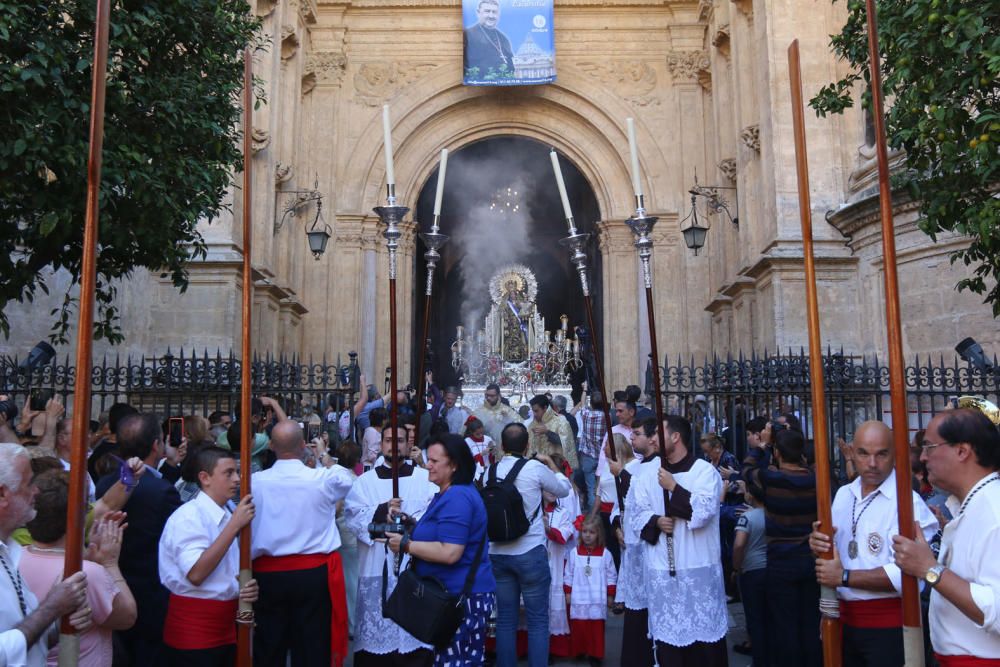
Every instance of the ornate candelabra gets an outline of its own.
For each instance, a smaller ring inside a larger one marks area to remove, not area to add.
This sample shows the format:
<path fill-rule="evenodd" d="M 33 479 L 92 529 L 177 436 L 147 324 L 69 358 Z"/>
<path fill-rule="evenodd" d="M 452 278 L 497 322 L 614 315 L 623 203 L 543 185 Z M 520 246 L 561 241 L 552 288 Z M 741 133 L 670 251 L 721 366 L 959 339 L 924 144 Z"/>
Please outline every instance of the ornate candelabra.
<path fill-rule="evenodd" d="M 398 386 L 396 286 L 397 268 L 397 251 L 402 233 L 400 227 L 403 218 L 409 210 L 408 207 L 396 205 L 395 184 L 391 182 L 387 186 L 387 205 L 374 208 L 385 228 L 383 235 L 386 240 L 389 258 L 390 339 L 390 395 L 395 403 Z M 399 458 L 397 448 L 398 409 L 391 409 L 390 414 L 390 421 L 393 434 L 393 459 L 392 463 L 393 497 L 398 497 L 398 468 Z"/>

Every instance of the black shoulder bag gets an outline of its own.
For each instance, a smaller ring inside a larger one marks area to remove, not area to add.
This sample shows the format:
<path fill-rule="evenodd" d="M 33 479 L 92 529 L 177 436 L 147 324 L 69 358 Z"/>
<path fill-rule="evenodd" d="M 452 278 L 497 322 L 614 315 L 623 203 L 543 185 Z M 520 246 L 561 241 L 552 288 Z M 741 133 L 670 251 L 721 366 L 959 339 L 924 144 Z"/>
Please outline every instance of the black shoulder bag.
<path fill-rule="evenodd" d="M 415 559 L 411 556 L 411 563 L 399 576 L 392 594 L 386 600 L 386 591 L 388 580 L 388 557 L 383 565 L 382 582 L 382 616 L 393 621 L 418 640 L 440 649 L 448 648 L 464 619 L 465 602 L 479 568 L 486 539 L 484 535 L 471 565 L 461 593 L 456 595 L 450 593 L 437 577 L 418 575 L 413 564 Z"/>

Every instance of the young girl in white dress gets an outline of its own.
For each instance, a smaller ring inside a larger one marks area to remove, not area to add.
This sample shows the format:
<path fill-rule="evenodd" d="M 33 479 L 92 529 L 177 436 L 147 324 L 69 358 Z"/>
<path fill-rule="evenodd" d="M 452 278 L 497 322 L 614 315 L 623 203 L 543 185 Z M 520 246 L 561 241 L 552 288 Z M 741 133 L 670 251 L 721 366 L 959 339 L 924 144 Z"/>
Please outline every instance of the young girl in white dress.
<path fill-rule="evenodd" d="M 484 473 L 489 466 L 497 460 L 495 443 L 485 432 L 484 424 L 478 418 L 470 416 L 466 422 L 465 429 L 465 441 L 471 452 L 476 464 L 476 472 L 473 480 L 478 486 L 482 486 Z"/>
<path fill-rule="evenodd" d="M 611 553 L 605 548 L 604 532 L 601 518 L 589 513 L 582 522 L 577 548 L 567 555 L 564 579 L 566 597 L 569 607 L 571 651 L 573 656 L 586 656 L 592 665 L 600 664 L 604 657 L 605 643 L 605 622 L 608 610 L 613 604 L 617 579 L 617 574 Z"/>

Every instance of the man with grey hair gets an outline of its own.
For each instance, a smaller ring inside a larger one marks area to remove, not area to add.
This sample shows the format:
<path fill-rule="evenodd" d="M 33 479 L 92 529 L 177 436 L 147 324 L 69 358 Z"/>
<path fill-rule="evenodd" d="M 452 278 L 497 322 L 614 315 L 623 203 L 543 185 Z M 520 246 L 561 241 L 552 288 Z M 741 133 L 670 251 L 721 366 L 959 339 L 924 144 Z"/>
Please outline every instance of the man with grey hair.
<path fill-rule="evenodd" d="M 62 615 L 70 614 L 70 622 L 76 630 L 83 632 L 92 625 L 91 611 L 86 604 L 86 577 L 82 571 L 54 585 L 48 594 L 40 604 L 17 571 L 22 549 L 11 537 L 12 532 L 35 517 L 34 500 L 38 490 L 33 484 L 29 455 L 21 445 L 13 443 L 0 443 L 0 665 L 35 667 L 45 666 L 48 646 L 58 641 L 58 626 L 54 624 Z"/>

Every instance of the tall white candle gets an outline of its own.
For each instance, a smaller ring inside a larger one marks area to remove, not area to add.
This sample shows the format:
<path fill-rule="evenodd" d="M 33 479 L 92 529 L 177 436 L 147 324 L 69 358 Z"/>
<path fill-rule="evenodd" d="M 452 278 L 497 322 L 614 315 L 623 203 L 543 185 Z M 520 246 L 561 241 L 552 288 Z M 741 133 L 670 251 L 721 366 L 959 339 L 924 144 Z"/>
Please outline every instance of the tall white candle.
<path fill-rule="evenodd" d="M 637 147 L 635 133 L 635 126 L 633 118 L 627 118 L 626 120 L 629 145 L 630 151 L 631 173 L 633 188 L 636 197 L 642 196 Z"/>
<path fill-rule="evenodd" d="M 434 216 L 440 216 L 445 180 L 448 156 L 448 149 L 442 149 L 440 155 L 440 163 L 437 181 L 435 199 L 433 213 Z"/>
<path fill-rule="evenodd" d="M 394 185 L 395 183 L 393 160 L 393 153 L 391 133 L 391 123 L 388 105 L 384 105 L 382 109 L 382 115 L 384 139 L 384 147 L 386 166 L 386 174 L 387 184 Z"/>
<path fill-rule="evenodd" d="M 558 156 L 554 149 L 550 152 L 550 156 L 565 216 L 568 220 L 573 217 L 560 166 Z"/>

